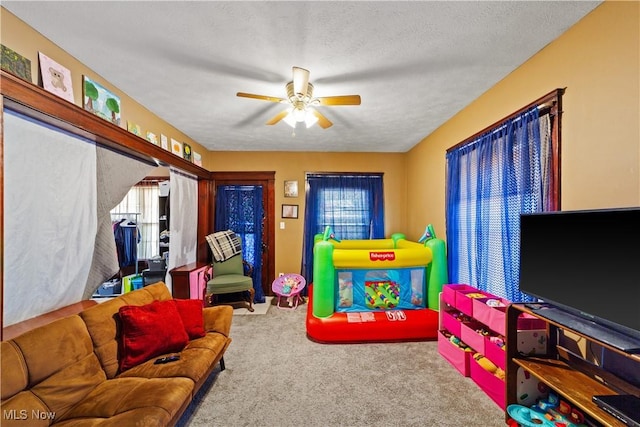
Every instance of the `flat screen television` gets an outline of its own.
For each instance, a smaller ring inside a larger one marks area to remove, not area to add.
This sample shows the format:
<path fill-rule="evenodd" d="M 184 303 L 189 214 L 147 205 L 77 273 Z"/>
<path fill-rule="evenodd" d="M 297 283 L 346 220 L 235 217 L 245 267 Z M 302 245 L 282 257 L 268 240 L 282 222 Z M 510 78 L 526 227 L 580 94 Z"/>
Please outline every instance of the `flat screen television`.
<path fill-rule="evenodd" d="M 635 353 L 640 351 L 640 208 L 631 208 L 551 212 L 520 215 L 520 274 L 519 285 L 521 292 L 539 299 L 551 306 L 578 318 L 583 325 L 596 324 L 630 338 L 625 344 L 621 344 L 622 349 Z M 538 311 L 543 317 L 546 312 Z"/>

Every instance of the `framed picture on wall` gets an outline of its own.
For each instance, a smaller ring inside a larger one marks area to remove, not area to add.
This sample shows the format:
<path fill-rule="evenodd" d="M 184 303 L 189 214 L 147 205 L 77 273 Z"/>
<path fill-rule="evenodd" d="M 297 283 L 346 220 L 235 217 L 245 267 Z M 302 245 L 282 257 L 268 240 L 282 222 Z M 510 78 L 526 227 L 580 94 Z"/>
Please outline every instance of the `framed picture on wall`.
<path fill-rule="evenodd" d="M 288 180 L 284 182 L 284 196 L 287 197 L 298 197 L 298 182 L 294 180 Z"/>
<path fill-rule="evenodd" d="M 284 204 L 282 206 L 282 218 L 290 218 L 297 219 L 298 217 L 298 205 L 294 205 Z"/>

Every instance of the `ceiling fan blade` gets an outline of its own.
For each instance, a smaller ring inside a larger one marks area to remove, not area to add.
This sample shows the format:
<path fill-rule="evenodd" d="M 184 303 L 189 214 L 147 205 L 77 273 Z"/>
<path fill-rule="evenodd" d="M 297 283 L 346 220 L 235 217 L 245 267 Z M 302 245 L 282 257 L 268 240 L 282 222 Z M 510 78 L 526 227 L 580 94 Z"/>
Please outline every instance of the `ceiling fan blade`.
<path fill-rule="evenodd" d="M 361 105 L 361 99 L 359 95 L 346 95 L 344 96 L 337 96 L 321 97 L 317 98 L 321 105 Z"/>
<path fill-rule="evenodd" d="M 293 67 L 293 78 L 294 94 L 301 94 L 303 97 L 307 95 L 307 92 L 310 72 L 308 70 L 298 67 Z"/>
<path fill-rule="evenodd" d="M 255 99 L 268 101 L 271 102 L 288 102 L 288 101 L 282 98 L 268 96 L 262 95 L 253 94 L 241 92 L 238 92 L 237 95 L 238 97 L 242 97 Z"/>
<path fill-rule="evenodd" d="M 289 111 L 288 110 L 284 110 L 278 114 L 267 122 L 266 124 L 269 125 L 273 125 L 277 123 L 281 120 L 288 115 Z"/>
<path fill-rule="evenodd" d="M 318 125 L 325 129 L 332 126 L 334 124 L 326 118 L 326 117 L 316 110 L 312 109 L 313 114 L 318 118 Z"/>

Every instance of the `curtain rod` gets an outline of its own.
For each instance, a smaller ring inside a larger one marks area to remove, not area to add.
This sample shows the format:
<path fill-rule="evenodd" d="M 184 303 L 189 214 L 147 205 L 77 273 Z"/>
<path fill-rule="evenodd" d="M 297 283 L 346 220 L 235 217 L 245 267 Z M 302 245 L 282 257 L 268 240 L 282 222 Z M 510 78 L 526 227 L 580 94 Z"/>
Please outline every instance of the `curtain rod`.
<path fill-rule="evenodd" d="M 536 106 L 542 110 L 553 108 L 556 103 L 559 105 L 561 104 L 561 96 L 563 95 L 566 88 L 558 88 L 532 102 L 501 119 L 486 127 L 480 131 L 466 138 L 462 141 L 446 150 L 447 154 L 452 151 L 471 143 L 480 136 L 492 130 L 497 127 L 502 126 L 504 122 Z"/>

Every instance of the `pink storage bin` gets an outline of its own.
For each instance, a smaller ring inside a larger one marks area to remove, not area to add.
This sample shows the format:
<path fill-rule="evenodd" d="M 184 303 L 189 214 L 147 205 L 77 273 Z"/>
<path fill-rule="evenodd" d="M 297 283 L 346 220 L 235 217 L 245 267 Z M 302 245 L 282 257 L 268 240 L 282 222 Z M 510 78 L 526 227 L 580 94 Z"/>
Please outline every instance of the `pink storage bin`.
<path fill-rule="evenodd" d="M 473 299 L 473 306 L 474 318 L 485 325 L 490 329 L 500 335 L 505 335 L 506 331 L 506 306 L 511 302 L 505 299 L 497 297 L 491 297 L 487 298 Z M 500 301 L 505 306 L 499 307 L 492 307 L 486 304 L 486 302 L 491 299 Z"/>
<path fill-rule="evenodd" d="M 473 309 L 473 298 L 467 297 L 467 294 L 476 293 L 481 293 L 487 295 L 486 293 L 481 291 L 474 287 L 464 284 L 458 284 L 454 285 L 445 285 L 451 287 L 455 294 L 455 302 L 454 307 L 464 313 L 470 316 L 474 316 Z"/>
<path fill-rule="evenodd" d="M 440 312 L 442 313 L 442 327 L 454 335 L 460 338 L 461 332 L 461 328 L 462 322 L 459 321 L 452 315 L 457 312 L 445 311 Z"/>
<path fill-rule="evenodd" d="M 505 382 L 490 372 L 489 372 L 480 366 L 472 356 L 469 361 L 470 365 L 470 371 L 472 380 L 503 410 L 505 410 L 505 395 L 506 391 Z"/>
<path fill-rule="evenodd" d="M 495 364 L 495 365 L 504 370 L 506 369 L 506 351 L 494 343 L 490 341 L 490 337 L 484 337 L 485 341 L 484 353 L 485 357 Z"/>
<path fill-rule="evenodd" d="M 464 343 L 471 347 L 477 352 L 484 353 L 485 343 L 485 337 L 475 331 L 483 326 L 475 321 L 470 323 L 462 323 L 461 328 L 461 335 L 458 335 Z"/>
<path fill-rule="evenodd" d="M 468 377 L 470 374 L 469 366 L 472 353 L 464 351 L 452 343 L 443 335 L 442 331 L 439 331 L 438 336 L 438 350 L 441 355 L 464 376 Z"/>
<path fill-rule="evenodd" d="M 453 307 L 455 307 L 455 296 L 456 292 L 455 291 L 457 286 L 467 286 L 465 285 L 448 284 L 443 286 L 442 293 L 442 300 L 447 304 Z"/>

